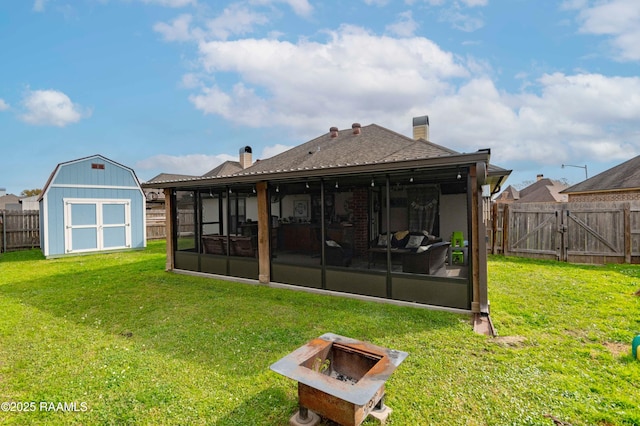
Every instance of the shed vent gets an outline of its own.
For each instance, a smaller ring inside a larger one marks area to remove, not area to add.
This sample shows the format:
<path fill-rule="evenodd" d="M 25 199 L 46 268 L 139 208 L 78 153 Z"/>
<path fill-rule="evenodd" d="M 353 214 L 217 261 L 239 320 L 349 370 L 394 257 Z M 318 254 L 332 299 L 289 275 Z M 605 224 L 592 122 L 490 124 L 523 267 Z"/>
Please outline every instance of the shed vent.
<path fill-rule="evenodd" d="M 105 169 L 105 165 L 104 164 L 96 163 L 92 163 L 91 166 L 92 169 L 104 170 Z"/>

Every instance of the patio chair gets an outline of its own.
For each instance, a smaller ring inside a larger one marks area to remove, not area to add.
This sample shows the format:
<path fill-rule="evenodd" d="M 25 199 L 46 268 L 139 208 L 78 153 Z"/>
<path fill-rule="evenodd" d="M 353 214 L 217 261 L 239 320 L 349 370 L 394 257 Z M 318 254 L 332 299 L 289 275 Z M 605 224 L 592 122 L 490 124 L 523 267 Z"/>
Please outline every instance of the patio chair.
<path fill-rule="evenodd" d="M 452 233 L 451 240 L 451 246 L 449 250 L 448 261 L 450 266 L 455 264 L 462 265 L 466 265 L 468 258 L 468 249 L 464 240 L 462 231 L 456 231 Z"/>
<path fill-rule="evenodd" d="M 349 244 L 345 243 L 338 244 L 337 242 L 328 239 L 325 243 L 325 262 L 327 266 L 341 266 L 346 267 L 350 266 L 353 256 L 353 252 L 352 248 Z"/>
<path fill-rule="evenodd" d="M 423 250 L 407 253 L 402 256 L 402 272 L 442 276 L 446 276 L 446 264 L 447 254 L 450 246 L 450 242 L 440 242 L 429 245 Z"/>

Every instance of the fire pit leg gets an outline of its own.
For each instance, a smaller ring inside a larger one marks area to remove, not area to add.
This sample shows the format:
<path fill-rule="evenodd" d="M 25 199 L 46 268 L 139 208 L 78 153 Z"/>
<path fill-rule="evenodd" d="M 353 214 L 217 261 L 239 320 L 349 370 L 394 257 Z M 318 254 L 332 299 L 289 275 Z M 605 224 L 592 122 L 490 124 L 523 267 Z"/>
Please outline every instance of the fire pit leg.
<path fill-rule="evenodd" d="M 299 411 L 291 417 L 289 422 L 290 426 L 317 426 L 320 422 L 320 418 L 317 414 L 312 411 L 301 405 L 299 407 Z"/>
<path fill-rule="evenodd" d="M 385 395 L 387 394 L 383 394 L 377 404 L 375 405 L 374 410 L 379 410 L 377 411 L 384 409 L 385 405 L 384 404 Z"/>
<path fill-rule="evenodd" d="M 387 420 L 389 416 L 393 410 L 389 407 L 384 404 L 385 395 L 384 393 L 374 408 L 369 414 L 372 417 L 378 420 L 381 425 L 385 425 Z"/>

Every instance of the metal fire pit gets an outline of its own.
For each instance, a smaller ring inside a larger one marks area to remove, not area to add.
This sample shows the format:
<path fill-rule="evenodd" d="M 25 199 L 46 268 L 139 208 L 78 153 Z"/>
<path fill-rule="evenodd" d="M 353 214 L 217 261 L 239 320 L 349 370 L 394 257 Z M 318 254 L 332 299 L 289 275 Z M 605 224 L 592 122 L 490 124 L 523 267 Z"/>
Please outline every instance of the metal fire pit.
<path fill-rule="evenodd" d="M 271 370 L 297 381 L 300 408 L 297 424 L 308 424 L 308 409 L 343 426 L 359 426 L 374 408 L 383 409 L 384 385 L 391 374 L 403 361 L 409 353 L 381 347 L 368 343 L 330 333 L 326 333 L 303 346 L 270 366 Z"/>

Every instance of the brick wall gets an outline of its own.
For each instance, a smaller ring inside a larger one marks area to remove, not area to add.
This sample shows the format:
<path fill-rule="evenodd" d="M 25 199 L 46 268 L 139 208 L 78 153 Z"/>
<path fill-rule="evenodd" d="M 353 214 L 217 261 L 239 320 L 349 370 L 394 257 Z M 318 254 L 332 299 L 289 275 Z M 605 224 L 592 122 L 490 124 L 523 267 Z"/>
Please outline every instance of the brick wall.
<path fill-rule="evenodd" d="M 585 202 L 608 201 L 640 201 L 640 190 L 637 191 L 612 191 L 599 193 L 579 194 L 569 194 L 569 202 Z"/>
<path fill-rule="evenodd" d="M 363 256 L 367 253 L 369 242 L 368 240 L 369 236 L 368 228 L 369 220 L 368 214 L 369 198 L 368 188 L 364 187 L 358 187 L 353 190 L 353 203 L 354 209 L 353 213 L 354 219 L 354 254 L 357 256 Z"/>

